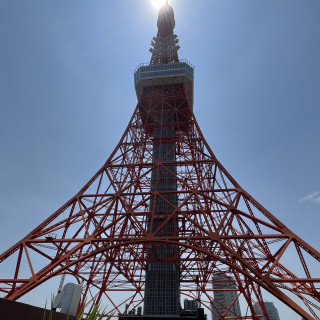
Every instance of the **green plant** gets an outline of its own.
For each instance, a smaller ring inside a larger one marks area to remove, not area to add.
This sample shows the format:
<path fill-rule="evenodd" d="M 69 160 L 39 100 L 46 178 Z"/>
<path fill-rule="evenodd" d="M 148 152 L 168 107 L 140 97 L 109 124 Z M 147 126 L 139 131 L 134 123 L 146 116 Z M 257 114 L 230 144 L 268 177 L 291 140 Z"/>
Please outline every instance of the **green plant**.
<path fill-rule="evenodd" d="M 52 294 L 51 299 L 51 307 L 49 311 L 49 316 L 48 320 L 52 320 L 53 314 L 52 315 L 53 306 L 54 298 L 54 294 Z M 46 310 L 47 302 L 46 300 L 45 307 L 43 316 L 43 320 L 46 320 L 46 314 L 47 308 Z"/>
<path fill-rule="evenodd" d="M 93 302 L 86 316 L 85 320 L 100 320 L 103 318 L 105 309 L 103 311 L 99 304 L 98 305 Z M 84 312 L 83 307 L 78 314 L 77 316 L 77 320 L 79 320 L 83 319 L 83 314 Z"/>
<path fill-rule="evenodd" d="M 84 314 L 84 308 L 85 302 L 78 313 L 76 317 L 76 320 L 101 320 L 106 316 L 105 313 L 105 309 L 102 310 L 102 308 L 100 304 L 95 304 L 97 303 L 93 302 L 85 318 L 83 318 Z M 49 315 L 48 319 L 46 318 L 46 314 L 47 308 L 46 310 L 47 304 L 47 300 L 46 302 L 43 316 L 43 320 L 51 320 L 53 319 L 53 308 L 54 296 L 52 293 L 51 302 L 51 307 L 49 311 Z M 113 315 L 112 313 L 111 315 L 107 316 L 106 320 L 110 320 Z M 66 315 L 66 320 L 68 320 L 70 315 Z"/>
<path fill-rule="evenodd" d="M 86 316 L 86 318 L 83 318 L 84 311 L 84 307 L 82 306 L 77 316 L 76 320 L 101 320 L 106 316 L 105 311 L 105 309 L 102 310 L 100 303 L 96 304 L 94 300 Z M 105 318 L 106 320 L 110 320 L 113 315 L 113 313 Z"/>

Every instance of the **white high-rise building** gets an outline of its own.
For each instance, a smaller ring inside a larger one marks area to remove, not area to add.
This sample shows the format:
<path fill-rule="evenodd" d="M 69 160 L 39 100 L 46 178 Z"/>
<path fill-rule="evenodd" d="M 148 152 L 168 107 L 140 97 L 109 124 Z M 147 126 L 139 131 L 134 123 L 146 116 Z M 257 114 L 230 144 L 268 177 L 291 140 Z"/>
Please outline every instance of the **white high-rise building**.
<path fill-rule="evenodd" d="M 270 319 L 271 320 L 280 320 L 280 319 L 277 308 L 274 306 L 273 302 L 264 302 L 265 307 L 267 312 Z M 262 312 L 257 308 L 259 307 L 254 306 L 254 309 L 257 315 L 262 315 Z M 266 318 L 264 317 L 259 320 L 266 320 Z"/>
<path fill-rule="evenodd" d="M 218 273 L 212 276 L 212 283 L 214 291 L 214 301 L 211 306 L 213 311 L 212 314 L 212 320 L 216 320 L 220 319 L 219 316 L 215 315 L 214 312 L 219 315 L 223 315 L 231 317 L 237 316 L 241 317 L 241 313 L 239 301 L 237 298 L 238 293 L 235 285 L 232 281 L 232 279 L 228 278 L 223 274 Z M 226 309 L 227 311 L 232 303 L 230 310 L 226 313 Z"/>

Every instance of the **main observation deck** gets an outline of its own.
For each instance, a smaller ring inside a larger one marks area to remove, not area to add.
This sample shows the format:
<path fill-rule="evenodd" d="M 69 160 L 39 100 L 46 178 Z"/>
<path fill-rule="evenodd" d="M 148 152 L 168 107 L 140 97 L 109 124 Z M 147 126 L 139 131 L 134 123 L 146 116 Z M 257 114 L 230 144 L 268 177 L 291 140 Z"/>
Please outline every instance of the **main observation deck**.
<path fill-rule="evenodd" d="M 163 85 L 179 84 L 183 84 L 188 98 L 191 106 L 193 109 L 194 91 L 194 68 L 187 60 L 182 60 L 178 63 L 162 64 L 151 65 L 149 64 L 140 64 L 137 68 L 134 73 L 134 81 L 136 92 L 138 99 L 140 98 L 143 92 L 143 87 L 149 87 Z"/>

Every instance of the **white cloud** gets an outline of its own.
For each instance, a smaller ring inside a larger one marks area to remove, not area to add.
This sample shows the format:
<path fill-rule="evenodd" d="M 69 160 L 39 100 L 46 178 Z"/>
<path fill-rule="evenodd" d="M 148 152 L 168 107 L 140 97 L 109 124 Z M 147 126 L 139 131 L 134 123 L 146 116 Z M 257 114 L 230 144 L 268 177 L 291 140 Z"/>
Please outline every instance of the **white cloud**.
<path fill-rule="evenodd" d="M 320 191 L 315 191 L 317 192 L 314 192 L 301 199 L 300 202 L 307 201 L 313 202 L 316 203 L 320 203 Z"/>

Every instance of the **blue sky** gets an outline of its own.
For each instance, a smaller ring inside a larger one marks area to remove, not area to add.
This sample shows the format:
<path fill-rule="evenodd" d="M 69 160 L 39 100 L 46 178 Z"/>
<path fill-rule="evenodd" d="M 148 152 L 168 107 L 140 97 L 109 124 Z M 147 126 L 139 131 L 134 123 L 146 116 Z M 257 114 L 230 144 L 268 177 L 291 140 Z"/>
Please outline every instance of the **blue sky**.
<path fill-rule="evenodd" d="M 0 137 L 1 155 L 0 178 L 0 252 L 5 250 L 23 237 L 77 192 L 103 164 L 119 140 L 136 105 L 136 98 L 133 85 L 133 72 L 139 63 L 150 61 L 150 41 L 155 34 L 157 13 L 148 0 L 53 0 L 1 0 L 0 5 Z M 320 129 L 320 1 L 313 0 L 171 0 L 176 16 L 176 32 L 180 40 L 180 57 L 189 60 L 195 67 L 195 98 L 194 111 L 204 135 L 217 157 L 240 185 L 290 228 L 319 251 L 320 201 L 320 153 L 319 149 Z M 283 319 L 300 319 L 278 304 Z M 29 297 L 24 300 L 44 305 L 40 300 Z"/>

